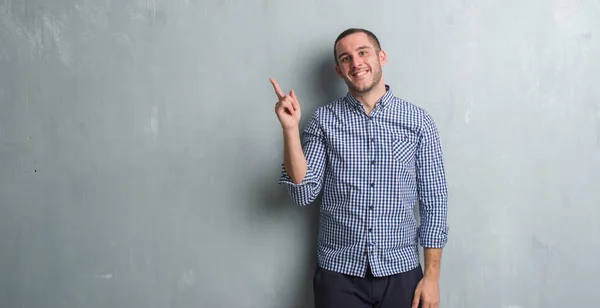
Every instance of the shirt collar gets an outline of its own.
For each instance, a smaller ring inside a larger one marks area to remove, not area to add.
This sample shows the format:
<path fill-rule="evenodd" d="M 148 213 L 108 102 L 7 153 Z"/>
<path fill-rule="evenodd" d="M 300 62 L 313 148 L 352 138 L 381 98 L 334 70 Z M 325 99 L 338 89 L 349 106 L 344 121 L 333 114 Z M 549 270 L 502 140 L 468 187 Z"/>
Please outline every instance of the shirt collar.
<path fill-rule="evenodd" d="M 386 84 L 385 87 L 386 91 L 384 95 L 377 101 L 376 105 L 381 105 L 381 107 L 385 107 L 388 104 L 393 101 L 394 95 L 392 91 L 390 86 Z M 362 106 L 362 103 L 358 100 L 348 91 L 346 97 L 347 100 L 350 104 L 358 107 Z"/>

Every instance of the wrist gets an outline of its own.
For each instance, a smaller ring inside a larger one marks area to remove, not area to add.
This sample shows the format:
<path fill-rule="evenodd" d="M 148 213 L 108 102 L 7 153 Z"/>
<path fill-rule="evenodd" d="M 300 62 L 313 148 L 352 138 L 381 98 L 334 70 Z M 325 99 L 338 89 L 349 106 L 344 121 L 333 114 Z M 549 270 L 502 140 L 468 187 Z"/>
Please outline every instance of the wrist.
<path fill-rule="evenodd" d="M 440 271 L 438 269 L 434 268 L 425 268 L 423 278 L 429 280 L 439 280 L 440 275 Z"/>
<path fill-rule="evenodd" d="M 283 134 L 286 136 L 298 136 L 299 134 L 299 127 L 297 126 L 294 126 L 290 127 L 283 127 Z"/>
<path fill-rule="evenodd" d="M 428 280 L 434 281 L 438 281 L 439 279 L 439 273 L 426 272 L 423 277 L 423 279 Z"/>

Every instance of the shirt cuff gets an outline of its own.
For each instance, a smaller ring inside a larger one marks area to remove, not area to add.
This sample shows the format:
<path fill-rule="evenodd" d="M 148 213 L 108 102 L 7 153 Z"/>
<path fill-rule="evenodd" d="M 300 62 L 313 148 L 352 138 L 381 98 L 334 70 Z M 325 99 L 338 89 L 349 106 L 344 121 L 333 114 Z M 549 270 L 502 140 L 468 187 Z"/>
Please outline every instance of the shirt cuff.
<path fill-rule="evenodd" d="M 438 227 L 430 228 L 426 228 L 422 227 L 424 228 L 420 228 L 420 243 L 422 247 L 427 248 L 444 248 L 448 240 L 448 227 L 444 227 L 442 228 Z"/>
<path fill-rule="evenodd" d="M 306 205 L 312 202 L 316 197 L 315 190 L 317 190 L 318 185 L 318 181 L 316 175 L 308 165 L 306 174 L 303 180 L 299 183 L 294 183 L 287 173 L 283 164 L 282 165 L 281 176 L 278 183 L 286 187 L 290 196 L 295 203 L 301 205 Z"/>

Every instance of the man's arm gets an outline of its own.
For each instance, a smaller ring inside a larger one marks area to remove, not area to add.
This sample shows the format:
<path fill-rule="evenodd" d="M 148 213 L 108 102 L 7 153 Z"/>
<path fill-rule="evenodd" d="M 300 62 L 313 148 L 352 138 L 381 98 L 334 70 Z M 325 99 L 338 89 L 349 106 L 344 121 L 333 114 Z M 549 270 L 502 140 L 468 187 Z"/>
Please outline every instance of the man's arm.
<path fill-rule="evenodd" d="M 424 277 L 419 283 L 416 289 L 412 307 L 416 308 L 420 305 L 425 308 L 438 308 L 440 300 L 439 281 L 442 251 L 447 241 L 448 228 L 447 223 L 447 189 L 442 150 L 436 126 L 432 118 L 426 113 L 421 130 L 421 139 L 418 147 L 416 160 L 417 164 L 417 188 L 419 199 L 419 207 L 421 222 L 419 229 L 419 236 L 421 245 L 424 249 Z"/>
<path fill-rule="evenodd" d="M 300 135 L 298 126 L 293 128 L 285 129 L 283 130 L 284 150 L 284 166 L 287 173 L 294 184 L 300 184 L 306 175 L 307 169 L 307 162 L 302 147 Z"/>
<path fill-rule="evenodd" d="M 441 254 L 440 250 L 444 247 L 447 242 L 448 231 L 447 218 L 447 206 L 448 194 L 442 149 L 441 144 L 436 126 L 432 118 L 427 113 L 424 118 L 421 133 L 421 140 L 418 147 L 416 160 L 417 164 L 417 188 L 419 200 L 419 207 L 421 223 L 419 235 L 421 246 L 427 251 L 430 256 L 430 264 L 435 267 L 439 267 L 439 257 Z"/>
<path fill-rule="evenodd" d="M 284 131 L 284 162 L 282 166 L 282 174 L 279 183 L 286 186 L 292 199 L 296 204 L 305 205 L 312 203 L 317 197 L 321 191 L 323 182 L 326 158 L 325 141 L 322 129 L 319 123 L 319 110 L 317 110 L 309 120 L 300 138 L 298 131 Z"/>
<path fill-rule="evenodd" d="M 412 308 L 439 308 L 440 298 L 439 279 L 441 255 L 442 249 L 440 248 L 424 248 L 425 269 L 423 278 L 421 280 L 417 285 L 414 295 L 412 304 Z"/>
<path fill-rule="evenodd" d="M 276 80 L 272 78 L 269 79 L 272 84 L 279 101 L 275 104 L 275 111 L 281 124 L 283 130 L 284 146 L 284 162 L 282 165 L 282 173 L 279 183 L 287 186 L 289 194 L 294 202 L 301 205 L 305 205 L 314 201 L 320 192 L 322 185 L 325 161 L 325 147 L 323 133 L 317 118 L 318 110 L 309 120 L 309 122 L 303 133 L 303 138 L 300 137 L 299 130 L 299 125 L 301 117 L 301 110 L 299 101 L 293 89 L 288 94 L 284 94 Z"/>
<path fill-rule="evenodd" d="M 438 280 L 440 275 L 440 268 L 442 252 L 442 248 L 424 248 L 424 278 L 429 279 L 433 279 Z"/>

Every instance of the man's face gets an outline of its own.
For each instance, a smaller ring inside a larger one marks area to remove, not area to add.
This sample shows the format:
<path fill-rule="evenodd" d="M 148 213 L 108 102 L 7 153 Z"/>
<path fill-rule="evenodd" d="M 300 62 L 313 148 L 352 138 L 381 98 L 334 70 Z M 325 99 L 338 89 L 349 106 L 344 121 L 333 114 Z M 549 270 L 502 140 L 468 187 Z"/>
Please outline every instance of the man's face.
<path fill-rule="evenodd" d="M 339 77 L 343 78 L 350 89 L 357 93 L 364 93 L 368 92 L 378 84 L 382 77 L 382 67 L 386 61 L 386 55 L 382 50 L 377 51 L 375 46 L 365 33 L 355 33 L 345 37 L 338 42 L 336 46 L 336 55 L 338 63 L 336 66 L 336 71 Z"/>

